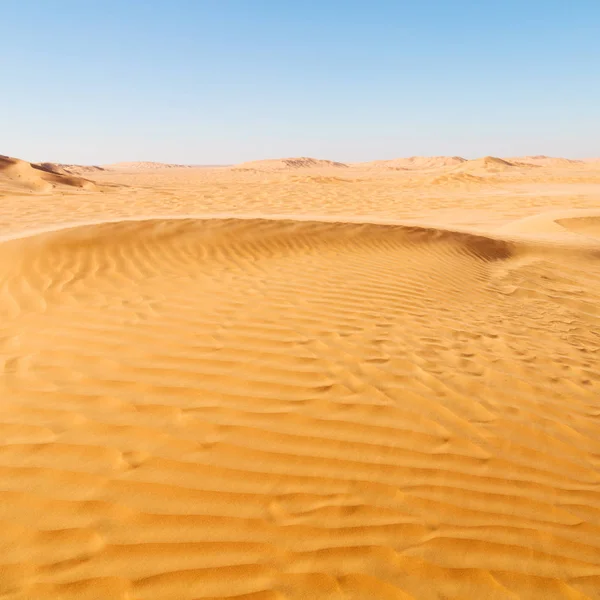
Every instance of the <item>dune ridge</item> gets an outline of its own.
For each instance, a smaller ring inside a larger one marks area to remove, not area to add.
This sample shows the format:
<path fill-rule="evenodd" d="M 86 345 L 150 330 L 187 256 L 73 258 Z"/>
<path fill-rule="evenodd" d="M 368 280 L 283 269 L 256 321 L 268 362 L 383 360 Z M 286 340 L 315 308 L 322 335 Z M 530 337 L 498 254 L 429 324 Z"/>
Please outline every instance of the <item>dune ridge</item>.
<path fill-rule="evenodd" d="M 492 229 L 486 234 L 417 225 L 286 218 L 157 218 L 78 225 L 0 242 L 0 359 L 2 363 L 0 422 L 0 579 L 3 596 L 11 600 L 126 598 L 151 599 L 450 598 L 597 598 L 600 587 L 600 441 L 596 433 L 600 390 L 598 314 L 600 303 L 599 241 L 588 235 L 600 220 L 596 212 L 556 212 L 539 224 Z M 559 250 L 564 235 L 571 240 L 571 253 Z"/>

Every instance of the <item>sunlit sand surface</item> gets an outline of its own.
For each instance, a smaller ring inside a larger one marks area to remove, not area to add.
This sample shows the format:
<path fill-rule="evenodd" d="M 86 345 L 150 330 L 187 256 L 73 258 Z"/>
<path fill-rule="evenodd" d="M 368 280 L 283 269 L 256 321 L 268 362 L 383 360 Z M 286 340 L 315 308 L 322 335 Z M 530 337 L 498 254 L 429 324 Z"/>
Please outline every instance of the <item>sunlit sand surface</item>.
<path fill-rule="evenodd" d="M 56 177 L 27 163 L 8 162 L 0 172 L 0 396 L 0 596 L 3 600 L 398 599 L 600 599 L 600 164 L 533 157 L 514 159 L 441 157 L 346 165 L 301 159 L 269 161 L 224 168 L 158 168 L 140 163 L 95 171 L 66 170 Z"/>

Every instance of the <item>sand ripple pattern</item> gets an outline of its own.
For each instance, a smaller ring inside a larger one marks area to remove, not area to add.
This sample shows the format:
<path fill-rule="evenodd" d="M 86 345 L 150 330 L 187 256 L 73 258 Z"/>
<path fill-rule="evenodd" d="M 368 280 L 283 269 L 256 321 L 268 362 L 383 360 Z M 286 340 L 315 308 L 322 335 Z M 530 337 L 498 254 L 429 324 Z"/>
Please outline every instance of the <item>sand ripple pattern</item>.
<path fill-rule="evenodd" d="M 417 227 L 256 219 L 179 219 L 97 224 L 5 242 L 0 247 L 0 393 L 0 596 L 3 600 L 86 599 L 184 600 L 381 599 L 600 599 L 600 327 L 600 264 L 597 252 L 560 253 L 499 239 Z"/>

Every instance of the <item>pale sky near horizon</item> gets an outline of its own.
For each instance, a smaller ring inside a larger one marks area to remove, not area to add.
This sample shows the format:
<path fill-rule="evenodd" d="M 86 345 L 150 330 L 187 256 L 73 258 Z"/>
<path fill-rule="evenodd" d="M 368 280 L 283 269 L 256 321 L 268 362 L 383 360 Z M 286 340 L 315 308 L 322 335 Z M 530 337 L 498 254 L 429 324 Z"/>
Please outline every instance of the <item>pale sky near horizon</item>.
<path fill-rule="evenodd" d="M 195 164 L 219 164 L 286 156 L 311 156 L 343 161 L 361 161 L 415 155 L 507 156 L 539 154 L 577 158 L 600 155 L 600 0 L 505 0 L 501 2 L 466 0 L 339 0 L 294 2 L 285 0 L 3 0 L 0 15 L 0 152 L 27 160 L 98 164 L 122 161 L 155 161 Z"/>

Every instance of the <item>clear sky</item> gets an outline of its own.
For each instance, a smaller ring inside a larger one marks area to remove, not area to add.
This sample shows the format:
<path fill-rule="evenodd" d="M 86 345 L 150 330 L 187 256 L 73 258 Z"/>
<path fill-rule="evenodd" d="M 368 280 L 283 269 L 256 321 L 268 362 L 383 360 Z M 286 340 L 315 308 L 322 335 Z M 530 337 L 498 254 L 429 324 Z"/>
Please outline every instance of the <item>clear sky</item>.
<path fill-rule="evenodd" d="M 62 0 L 2 0 L 0 10 L 0 153 L 35 161 L 47 160 L 93 164 L 131 160 L 210 164 L 288 156 L 309 156 L 347 161 L 444 154 L 467 156 L 543 154 L 575 157 L 600 156 L 600 0 Z"/>

